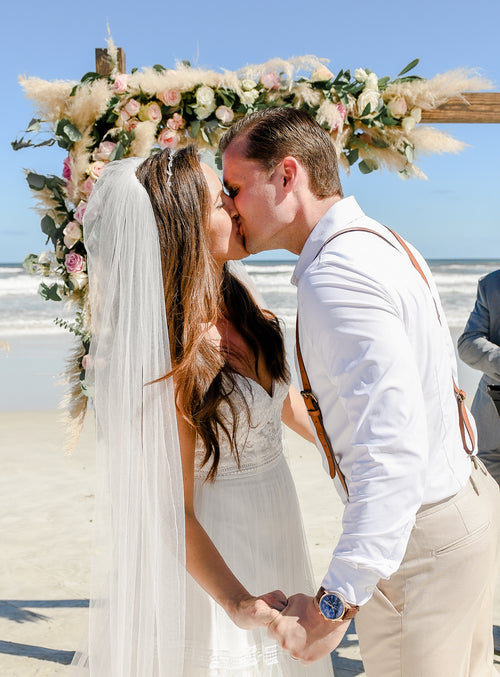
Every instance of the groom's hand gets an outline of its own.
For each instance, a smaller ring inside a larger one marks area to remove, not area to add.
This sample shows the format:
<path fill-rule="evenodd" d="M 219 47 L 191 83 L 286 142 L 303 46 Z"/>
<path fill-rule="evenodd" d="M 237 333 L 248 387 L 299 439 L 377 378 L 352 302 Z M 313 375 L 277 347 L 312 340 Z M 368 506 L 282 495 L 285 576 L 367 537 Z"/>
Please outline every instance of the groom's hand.
<path fill-rule="evenodd" d="M 287 607 L 268 625 L 268 632 L 269 636 L 279 641 L 280 645 L 303 664 L 307 665 L 327 655 L 337 647 L 348 628 L 350 621 L 333 622 L 326 619 L 321 615 L 312 597 L 300 593 L 289 597 Z"/>

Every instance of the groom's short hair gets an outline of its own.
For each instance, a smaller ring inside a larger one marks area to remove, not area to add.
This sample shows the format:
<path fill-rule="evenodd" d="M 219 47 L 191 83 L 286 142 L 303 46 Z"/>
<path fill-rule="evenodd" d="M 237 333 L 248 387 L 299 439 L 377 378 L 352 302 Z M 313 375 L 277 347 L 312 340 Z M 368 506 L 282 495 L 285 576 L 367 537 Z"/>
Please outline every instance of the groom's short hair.
<path fill-rule="evenodd" d="M 268 170 L 272 170 L 286 156 L 294 156 L 308 172 L 310 191 L 318 198 L 325 198 L 334 195 L 343 195 L 338 170 L 337 154 L 332 139 L 307 111 L 281 107 L 273 107 L 252 113 L 235 122 L 225 133 L 219 142 L 219 150 L 222 155 L 236 138 L 244 138 L 246 142 L 244 156 L 248 159 L 255 160 Z"/>

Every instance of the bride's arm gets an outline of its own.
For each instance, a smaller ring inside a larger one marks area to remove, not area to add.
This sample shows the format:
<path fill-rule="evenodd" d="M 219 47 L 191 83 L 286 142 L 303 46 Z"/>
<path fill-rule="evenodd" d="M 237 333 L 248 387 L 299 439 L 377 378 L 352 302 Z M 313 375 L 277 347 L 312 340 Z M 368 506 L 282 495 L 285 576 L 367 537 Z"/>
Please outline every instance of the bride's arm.
<path fill-rule="evenodd" d="M 178 431 L 182 460 L 184 487 L 186 555 L 187 570 L 212 598 L 222 606 L 235 624 L 244 629 L 268 625 L 286 605 L 287 599 L 281 591 L 275 591 L 259 597 L 252 596 L 234 575 L 208 535 L 197 519 L 193 504 L 194 482 L 195 430 L 178 414 Z"/>
<path fill-rule="evenodd" d="M 309 415 L 302 397 L 293 385 L 291 384 L 289 392 L 284 402 L 282 412 L 282 419 L 283 423 L 300 435 L 306 440 L 315 444 L 315 439 L 312 426 Z"/>

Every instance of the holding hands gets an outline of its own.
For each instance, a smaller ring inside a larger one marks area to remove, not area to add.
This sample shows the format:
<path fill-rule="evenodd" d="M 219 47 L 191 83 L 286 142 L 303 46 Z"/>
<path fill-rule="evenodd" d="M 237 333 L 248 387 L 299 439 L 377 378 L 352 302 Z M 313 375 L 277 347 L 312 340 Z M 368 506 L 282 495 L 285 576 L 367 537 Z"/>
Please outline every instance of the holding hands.
<path fill-rule="evenodd" d="M 298 659 L 302 664 L 307 665 L 327 655 L 336 648 L 342 639 L 350 623 L 350 619 L 335 621 L 328 620 L 321 614 L 313 597 L 298 593 L 290 597 L 286 608 L 271 621 L 268 627 L 268 633 L 270 637 L 276 639 L 285 650 L 289 651 L 292 657 Z"/>

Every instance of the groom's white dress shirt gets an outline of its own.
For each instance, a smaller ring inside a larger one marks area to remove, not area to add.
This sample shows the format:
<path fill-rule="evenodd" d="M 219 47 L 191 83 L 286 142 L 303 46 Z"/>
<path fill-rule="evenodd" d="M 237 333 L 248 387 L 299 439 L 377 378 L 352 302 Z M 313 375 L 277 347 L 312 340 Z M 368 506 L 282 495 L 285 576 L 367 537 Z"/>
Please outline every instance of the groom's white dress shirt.
<path fill-rule="evenodd" d="M 388 577 L 399 568 L 419 507 L 451 497 L 465 485 L 472 466 L 462 446 L 452 380 L 456 375 L 456 360 L 451 339 L 436 288 L 424 259 L 412 248 L 431 285 L 432 294 L 397 241 L 385 227 L 365 215 L 352 196 L 334 204 L 313 229 L 299 257 L 292 280 L 297 287 L 300 344 L 311 387 L 319 401 L 325 426 L 349 489 L 349 501 L 345 503 L 342 533 L 322 585 L 328 590 L 341 592 L 350 603 L 363 604 L 369 599 L 379 579 Z M 378 231 L 395 246 L 368 232 L 344 233 L 323 246 L 335 232 L 352 227 L 363 227 Z M 336 481 L 336 487 L 344 500 L 342 486 Z M 442 319 L 438 321 L 434 299 Z"/>

